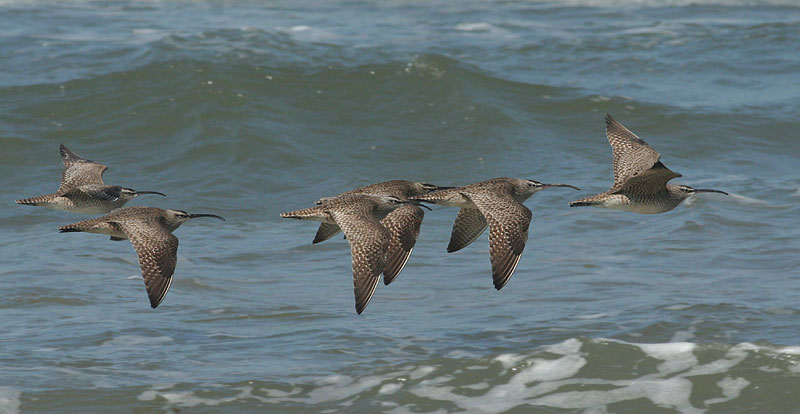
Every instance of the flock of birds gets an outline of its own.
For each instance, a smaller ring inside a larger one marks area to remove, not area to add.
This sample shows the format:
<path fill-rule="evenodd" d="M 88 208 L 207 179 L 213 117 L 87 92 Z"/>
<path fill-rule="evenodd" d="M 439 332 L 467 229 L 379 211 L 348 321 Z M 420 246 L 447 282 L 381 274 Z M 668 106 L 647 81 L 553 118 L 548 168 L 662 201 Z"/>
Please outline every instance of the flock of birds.
<path fill-rule="evenodd" d="M 458 251 L 471 244 L 489 227 L 490 258 L 494 285 L 498 290 L 507 284 L 518 264 L 527 240 L 532 212 L 522 203 L 542 189 L 557 187 L 579 188 L 566 184 L 544 184 L 538 181 L 503 177 L 458 187 L 445 187 L 403 180 L 393 180 L 362 187 L 336 196 L 321 198 L 313 207 L 280 214 L 281 217 L 322 222 L 312 243 L 322 242 L 343 231 L 351 250 L 356 313 L 361 314 L 368 304 L 382 275 L 385 285 L 390 284 L 404 268 L 418 238 L 427 203 L 459 207 L 447 249 L 447 253 Z M 171 285 L 177 258 L 178 238 L 171 233 L 189 219 L 201 217 L 225 218 L 212 214 L 192 214 L 179 210 L 166 210 L 150 207 L 121 207 L 139 194 L 164 194 L 153 191 L 141 191 L 105 184 L 101 178 L 106 166 L 78 156 L 62 144 L 60 148 L 64 169 L 57 193 L 15 201 L 16 203 L 89 214 L 110 214 L 60 227 L 60 232 L 86 232 L 107 235 L 113 240 L 130 240 L 136 251 L 151 306 L 155 308 L 162 302 Z M 670 211 L 691 195 L 703 192 L 728 193 L 710 189 L 695 189 L 689 186 L 667 184 L 671 179 L 682 176 L 670 170 L 660 161 L 660 154 L 610 115 L 606 115 L 606 133 L 613 152 L 614 183 L 608 191 L 571 202 L 570 206 L 592 206 L 648 214 Z"/>

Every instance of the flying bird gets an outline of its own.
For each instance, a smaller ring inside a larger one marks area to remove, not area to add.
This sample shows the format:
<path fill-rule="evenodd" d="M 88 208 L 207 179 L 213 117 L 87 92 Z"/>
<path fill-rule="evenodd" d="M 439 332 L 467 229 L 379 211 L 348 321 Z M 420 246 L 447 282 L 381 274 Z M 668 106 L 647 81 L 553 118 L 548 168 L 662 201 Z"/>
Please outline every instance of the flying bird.
<path fill-rule="evenodd" d="M 201 217 L 212 217 L 225 221 L 222 217 L 212 214 L 190 214 L 181 210 L 167 210 L 149 207 L 129 207 L 116 210 L 105 216 L 58 227 L 61 232 L 85 232 L 109 235 L 112 240 L 117 241 L 129 239 L 136 251 L 151 307 L 156 308 L 163 300 L 171 285 L 176 265 L 179 239 L 171 233 L 189 219 Z"/>
<path fill-rule="evenodd" d="M 462 249 L 470 244 L 480 236 L 488 226 L 490 230 L 489 236 L 491 265 L 494 287 L 498 290 L 505 286 L 517 267 L 527 240 L 529 227 L 532 219 L 532 212 L 522 203 L 540 190 L 553 187 L 579 188 L 565 184 L 544 184 L 538 181 L 512 178 L 495 178 L 461 187 L 442 190 L 410 198 L 414 200 L 461 208 L 455 220 L 447 252 L 454 252 Z"/>
<path fill-rule="evenodd" d="M 660 161 L 660 155 L 643 140 L 614 119 L 610 114 L 606 114 L 606 132 L 613 154 L 614 183 L 608 191 L 568 203 L 571 207 L 582 206 L 590 206 L 621 210 L 644 214 L 655 214 L 670 211 L 687 198 L 697 193 L 710 192 L 729 195 L 724 191 L 709 189 L 697 189 L 684 185 L 667 184 L 667 182 L 682 175 L 672 171 Z"/>
<path fill-rule="evenodd" d="M 104 214 L 121 207 L 135 197 L 141 194 L 157 194 L 166 196 L 162 193 L 153 191 L 137 191 L 130 188 L 113 185 L 107 185 L 103 182 L 102 175 L 108 166 L 83 158 L 60 144 L 60 152 L 64 168 L 60 187 L 56 193 L 35 197 L 17 200 L 17 204 L 40 206 L 53 209 L 89 214 Z"/>

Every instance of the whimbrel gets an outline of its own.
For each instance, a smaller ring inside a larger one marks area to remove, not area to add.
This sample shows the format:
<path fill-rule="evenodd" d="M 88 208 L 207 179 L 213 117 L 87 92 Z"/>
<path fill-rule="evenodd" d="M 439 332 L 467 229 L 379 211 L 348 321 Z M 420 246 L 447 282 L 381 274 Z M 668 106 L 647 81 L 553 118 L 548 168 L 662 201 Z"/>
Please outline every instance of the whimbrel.
<path fill-rule="evenodd" d="M 351 252 L 356 313 L 361 314 L 371 299 L 381 274 L 385 269 L 392 233 L 381 221 L 392 211 L 403 205 L 419 203 L 399 199 L 393 196 L 368 194 L 347 194 L 340 196 L 326 199 L 318 206 L 281 214 L 281 217 L 317 221 L 336 226 L 343 231 L 350 245 Z"/>
<path fill-rule="evenodd" d="M 166 196 L 162 193 L 153 191 L 138 191 L 125 187 L 103 184 L 102 175 L 107 168 L 106 166 L 84 158 L 74 153 L 61 144 L 60 152 L 64 167 L 62 175 L 61 185 L 56 193 L 16 201 L 17 204 L 29 205 L 88 214 L 102 214 L 121 207 L 130 200 L 140 194 L 157 194 Z"/>
<path fill-rule="evenodd" d="M 670 211 L 691 195 L 702 192 L 727 193 L 719 190 L 707 189 L 697 189 L 684 185 L 673 185 L 666 182 L 683 175 L 672 171 L 660 161 L 660 155 L 643 140 L 614 119 L 610 114 L 606 114 L 606 130 L 607 138 L 612 148 L 613 158 L 614 183 L 608 191 L 569 203 L 570 207 L 581 206 L 590 206 L 621 210 L 645 214 L 654 214 Z"/>
<path fill-rule="evenodd" d="M 385 285 L 389 285 L 401 272 L 408 260 L 419 235 L 424 212 L 419 206 L 412 204 L 405 204 L 391 212 L 380 221 L 389 231 L 391 235 L 387 256 L 387 260 L 383 273 L 383 280 Z M 358 194 L 371 194 L 393 196 L 406 201 L 410 197 L 426 194 L 430 192 L 453 187 L 439 187 L 431 184 L 404 180 L 391 180 L 358 188 L 339 195 Z M 317 243 L 327 240 L 342 231 L 337 224 L 322 222 L 312 243 Z M 327 197 L 317 201 L 318 205 L 336 197 Z"/>
<path fill-rule="evenodd" d="M 225 221 L 222 217 L 212 214 L 190 214 L 180 210 L 166 210 L 149 207 L 127 207 L 112 212 L 102 217 L 86 220 L 60 227 L 60 232 L 87 232 L 108 235 L 115 241 L 129 239 L 136 251 L 151 306 L 155 309 L 162 302 L 171 285 L 176 264 L 179 239 L 171 233 L 187 220 L 199 217 L 213 217 Z"/>
<path fill-rule="evenodd" d="M 517 266 L 526 243 L 533 212 L 521 204 L 535 193 L 545 188 L 560 187 L 578 188 L 571 185 L 561 184 L 544 184 L 537 181 L 511 178 L 496 178 L 452 189 L 441 190 L 410 199 L 461 208 L 454 222 L 450 241 L 447 249 L 448 253 L 457 251 L 469 245 L 482 234 L 488 225 L 490 229 L 489 238 L 493 280 L 495 288 L 499 290 L 507 283 Z"/>

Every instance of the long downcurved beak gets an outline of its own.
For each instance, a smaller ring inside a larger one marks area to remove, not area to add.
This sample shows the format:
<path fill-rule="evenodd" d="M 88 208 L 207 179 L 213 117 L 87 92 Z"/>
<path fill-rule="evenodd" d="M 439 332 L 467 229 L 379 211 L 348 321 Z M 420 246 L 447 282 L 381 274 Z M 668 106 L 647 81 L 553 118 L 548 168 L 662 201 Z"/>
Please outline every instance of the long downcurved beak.
<path fill-rule="evenodd" d="M 581 189 L 577 187 L 572 185 L 564 184 L 542 184 L 543 189 L 544 188 L 559 187 L 565 187 L 572 188 L 576 190 L 580 190 Z"/>
<path fill-rule="evenodd" d="M 711 189 L 695 189 L 695 192 L 708 192 L 719 193 L 727 195 L 729 195 L 728 193 L 723 191 Z"/>
<path fill-rule="evenodd" d="M 190 214 L 190 218 L 207 217 L 211 217 L 219 219 L 223 221 L 225 221 L 226 220 L 222 217 L 217 215 L 211 214 Z"/>
<path fill-rule="evenodd" d="M 163 196 L 167 196 L 164 194 L 159 192 L 153 191 L 137 191 L 136 193 L 137 195 L 144 194 L 157 194 Z"/>

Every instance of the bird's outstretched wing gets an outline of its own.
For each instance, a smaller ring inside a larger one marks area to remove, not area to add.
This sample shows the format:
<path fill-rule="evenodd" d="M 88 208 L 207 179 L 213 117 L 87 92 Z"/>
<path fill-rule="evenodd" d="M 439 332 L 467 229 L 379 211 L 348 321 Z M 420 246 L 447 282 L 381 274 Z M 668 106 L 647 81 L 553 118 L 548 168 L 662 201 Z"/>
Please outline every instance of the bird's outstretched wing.
<path fill-rule="evenodd" d="M 350 245 L 351 249 L 355 303 L 356 313 L 361 314 L 368 304 L 376 288 L 380 275 L 384 270 L 390 235 L 389 231 L 365 209 L 355 208 L 348 206 L 348 208 L 339 208 L 331 210 L 331 214 L 338 225 L 343 231 Z"/>
<path fill-rule="evenodd" d="M 389 213 L 381 222 L 391 234 L 388 245 L 387 257 L 385 267 L 383 272 L 385 285 L 389 285 L 399 274 L 403 269 L 409 258 L 420 232 L 421 225 L 424 215 L 424 211 L 420 208 L 414 205 L 406 204 Z"/>
<path fill-rule="evenodd" d="M 127 235 L 136 251 L 150 303 L 152 308 L 156 308 L 163 300 L 171 285 L 176 264 L 179 239 L 156 223 L 151 223 L 144 219 L 135 221 L 122 221 L 115 223 Z"/>
<path fill-rule="evenodd" d="M 452 230 L 449 244 L 446 252 L 451 253 L 462 249 L 470 244 L 482 234 L 488 225 L 484 216 L 478 208 L 461 208 L 454 222 Z"/>
<path fill-rule="evenodd" d="M 528 232 L 533 213 L 526 207 L 513 199 L 510 195 L 502 194 L 487 194 L 483 192 L 465 193 L 475 204 L 486 219 L 490 228 L 489 239 L 494 287 L 499 290 L 506 284 L 517 267 L 528 237 Z"/>
<path fill-rule="evenodd" d="M 111 186 L 89 185 L 85 185 L 78 187 L 74 187 L 64 192 L 61 196 L 76 199 L 83 198 L 87 200 L 94 200 L 115 201 L 119 199 L 119 191 L 115 191 Z"/>
<path fill-rule="evenodd" d="M 90 184 L 96 184 L 103 185 L 102 174 L 108 168 L 106 166 L 84 158 L 71 151 L 61 144 L 60 148 L 60 152 L 64 168 L 60 187 L 56 194 L 62 195 L 74 187 Z"/>
<path fill-rule="evenodd" d="M 329 223 L 321 223 L 313 241 L 311 242 L 314 244 L 327 240 L 339 233 L 341 229 L 338 225 Z"/>
<path fill-rule="evenodd" d="M 612 148 L 613 158 L 614 183 L 609 192 L 613 193 L 634 187 L 640 191 L 652 192 L 665 191 L 666 182 L 681 175 L 670 171 L 664 164 L 659 161 L 660 155 L 643 140 L 614 119 L 611 115 L 606 114 L 606 132 L 608 140 Z"/>

